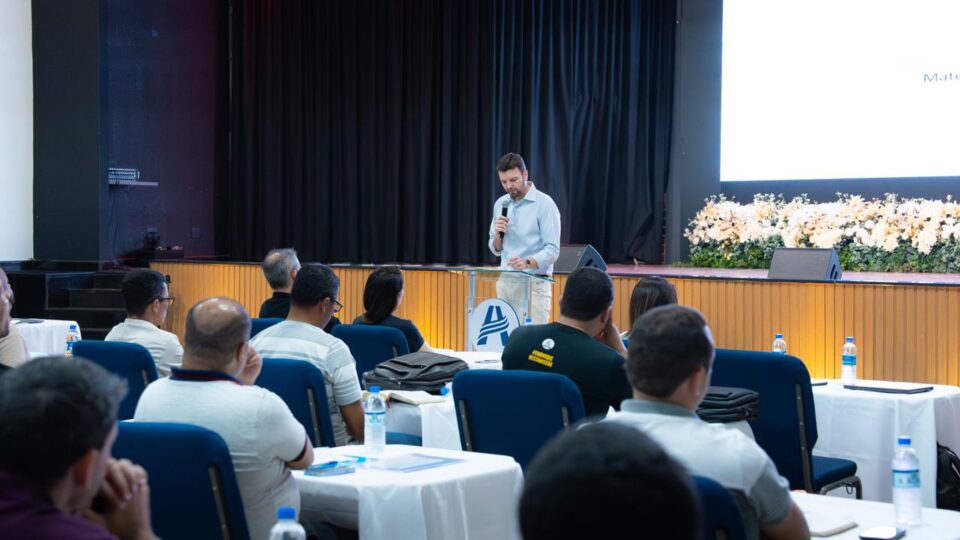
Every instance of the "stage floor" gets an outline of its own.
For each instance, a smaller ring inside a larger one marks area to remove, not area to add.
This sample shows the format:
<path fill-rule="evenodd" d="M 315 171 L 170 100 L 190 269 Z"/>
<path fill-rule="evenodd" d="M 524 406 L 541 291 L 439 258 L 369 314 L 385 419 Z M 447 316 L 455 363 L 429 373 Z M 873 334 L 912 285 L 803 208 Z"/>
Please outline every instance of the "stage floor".
<path fill-rule="evenodd" d="M 749 280 L 768 281 L 766 269 L 731 269 L 699 268 L 659 265 L 610 264 L 608 268 L 608 273 L 615 276 L 634 276 L 655 275 L 669 278 Z M 960 286 L 960 274 L 910 273 L 855 272 L 844 271 L 841 283 L 872 284 L 950 286 Z"/>

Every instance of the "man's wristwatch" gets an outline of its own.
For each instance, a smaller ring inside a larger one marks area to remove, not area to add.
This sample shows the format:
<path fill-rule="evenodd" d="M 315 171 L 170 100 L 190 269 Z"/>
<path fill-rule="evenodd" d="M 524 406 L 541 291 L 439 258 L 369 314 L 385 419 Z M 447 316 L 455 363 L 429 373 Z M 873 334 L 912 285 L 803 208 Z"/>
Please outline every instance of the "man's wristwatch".
<path fill-rule="evenodd" d="M 533 268 L 533 265 L 530 258 L 528 258 L 524 260 L 524 261 L 528 269 Z"/>

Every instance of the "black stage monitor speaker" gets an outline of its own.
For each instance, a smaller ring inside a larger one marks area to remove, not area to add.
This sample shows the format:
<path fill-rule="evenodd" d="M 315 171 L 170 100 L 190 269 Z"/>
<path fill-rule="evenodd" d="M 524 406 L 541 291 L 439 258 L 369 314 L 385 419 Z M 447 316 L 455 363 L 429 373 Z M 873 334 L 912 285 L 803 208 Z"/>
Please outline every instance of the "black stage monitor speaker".
<path fill-rule="evenodd" d="M 777 248 L 774 252 L 767 279 L 828 282 L 841 280 L 842 272 L 836 252 L 832 249 L 810 248 Z"/>
<path fill-rule="evenodd" d="M 607 267 L 606 263 L 597 251 L 590 245 L 562 245 L 560 248 L 559 256 L 554 265 L 554 272 L 559 273 L 570 273 L 577 269 L 585 267 L 594 267 L 606 272 Z"/>

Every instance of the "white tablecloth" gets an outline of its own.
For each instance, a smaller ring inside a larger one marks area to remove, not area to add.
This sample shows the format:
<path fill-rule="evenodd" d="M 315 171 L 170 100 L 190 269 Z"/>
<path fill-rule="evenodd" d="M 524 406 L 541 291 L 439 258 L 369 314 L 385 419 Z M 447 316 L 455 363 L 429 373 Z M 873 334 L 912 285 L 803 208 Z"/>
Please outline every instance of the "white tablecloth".
<path fill-rule="evenodd" d="M 408 434 L 421 437 L 423 447 L 456 450 L 462 450 L 459 435 L 459 430 L 456 417 L 455 407 L 452 397 L 449 393 L 444 402 L 419 405 L 419 406 L 392 401 L 386 415 L 386 425 L 388 431 Z"/>
<path fill-rule="evenodd" d="M 862 479 L 865 500 L 892 502 L 891 463 L 898 435 L 909 435 L 919 458 L 924 507 L 936 507 L 936 442 L 960 452 L 960 387 L 934 385 L 933 391 L 917 394 L 891 394 L 843 389 L 839 381 L 832 380 L 825 386 L 813 386 L 818 434 L 818 440 L 814 448 L 815 455 L 853 459 L 858 465 L 858 476 Z M 859 381 L 859 384 L 883 385 L 875 381 Z"/>
<path fill-rule="evenodd" d="M 386 423 L 388 431 L 408 434 L 421 437 L 424 447 L 454 450 L 461 450 L 458 427 L 455 409 L 451 394 L 447 394 L 444 402 L 417 406 L 396 402 L 392 402 L 387 412 Z M 502 369 L 501 354 L 497 352 L 474 352 L 437 349 L 438 353 L 456 357 L 465 361 L 471 369 Z"/>
<path fill-rule="evenodd" d="M 858 540 L 859 534 L 870 528 L 884 526 L 894 526 L 894 512 L 892 503 L 876 502 L 817 495 L 793 491 L 792 497 L 804 513 L 810 526 L 824 519 L 849 519 L 856 523 L 857 527 L 829 538 L 837 540 Z M 922 511 L 922 524 L 908 529 L 905 539 L 912 540 L 924 539 L 935 540 L 960 539 L 960 512 L 927 508 Z"/>
<path fill-rule="evenodd" d="M 31 353 L 31 357 L 62 355 L 65 351 L 66 336 L 71 325 L 78 325 L 75 321 L 41 319 L 14 319 L 12 324 L 17 324 L 17 328 L 26 342 L 28 351 Z M 23 322 L 23 321 L 41 321 L 34 323 Z M 80 332 L 79 325 L 77 331 Z"/>
<path fill-rule="evenodd" d="M 457 351 L 446 349 L 434 349 L 437 353 L 458 358 L 467 363 L 470 369 L 502 369 L 501 352 L 475 351 Z"/>
<path fill-rule="evenodd" d="M 360 540 L 394 539 L 415 540 L 500 540 L 519 539 L 519 531 L 516 516 L 516 507 L 522 488 L 522 471 L 512 458 L 488 454 L 457 452 L 388 444 L 386 456 L 404 453 L 416 453 L 460 459 L 465 462 L 414 472 L 405 473 L 361 468 L 354 473 L 344 475 L 316 477 L 306 475 L 301 471 L 294 472 L 301 494 L 301 515 L 304 520 L 320 520 L 349 529 L 359 529 Z M 330 461 L 339 457 L 362 455 L 365 448 L 361 446 L 315 449 L 315 463 Z"/>

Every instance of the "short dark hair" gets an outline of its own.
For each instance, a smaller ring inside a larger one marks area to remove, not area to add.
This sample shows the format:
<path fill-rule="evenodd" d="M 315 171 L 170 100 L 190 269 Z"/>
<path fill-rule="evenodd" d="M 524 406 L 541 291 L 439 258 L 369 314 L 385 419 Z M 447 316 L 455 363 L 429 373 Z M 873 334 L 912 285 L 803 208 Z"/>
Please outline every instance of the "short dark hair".
<path fill-rule="evenodd" d="M 521 155 L 517 153 L 506 153 L 498 160 L 497 169 L 500 172 L 505 172 L 515 168 L 517 169 L 522 173 L 527 171 L 525 163 Z"/>
<path fill-rule="evenodd" d="M 637 319 L 647 311 L 656 307 L 677 303 L 677 294 L 674 286 L 665 279 L 658 276 L 648 276 L 640 279 L 636 284 L 631 295 L 629 310 L 630 328 L 636 323 Z"/>
<path fill-rule="evenodd" d="M 604 422 L 567 431 L 554 438 L 540 451 L 527 469 L 519 509 L 520 526 L 524 540 L 553 540 L 557 538 L 590 538 L 596 536 L 599 523 L 604 530 L 642 532 L 642 537 L 692 540 L 699 537 L 700 519 L 699 503 L 692 481 L 682 467 L 648 436 L 635 428 L 611 422 Z"/>
<path fill-rule="evenodd" d="M 290 285 L 290 273 L 301 267 L 296 252 L 293 248 L 285 248 L 283 249 L 274 249 L 270 250 L 264 259 L 262 266 L 263 272 L 271 288 L 276 289 Z"/>
<path fill-rule="evenodd" d="M 236 350 L 248 340 L 251 327 L 250 317 L 244 308 L 234 300 L 223 298 L 211 298 L 202 301 L 193 306 L 188 313 L 185 327 L 184 344 L 185 354 L 211 368 L 217 369 L 226 365 L 231 361 Z M 217 310 L 213 309 L 215 303 Z"/>
<path fill-rule="evenodd" d="M 393 266 L 379 267 L 369 275 L 363 292 L 363 303 L 365 311 L 363 317 L 364 321 L 373 324 L 378 324 L 392 314 L 396 308 L 398 297 L 403 288 L 403 277 L 399 267 Z"/>
<path fill-rule="evenodd" d="M 304 266 L 298 273 L 294 282 L 291 293 L 291 305 L 308 308 L 316 305 L 326 298 L 336 299 L 339 289 L 339 278 L 328 266 L 320 264 Z"/>
<path fill-rule="evenodd" d="M 688 378 L 700 368 L 709 371 L 715 350 L 706 333 L 707 322 L 697 310 L 675 304 L 654 308 L 640 317 L 631 331 L 626 366 L 627 377 L 633 388 L 654 397 L 667 398 Z"/>
<path fill-rule="evenodd" d="M 80 358 L 50 357 L 35 360 L 5 373 L 0 380 L 0 470 L 20 476 L 43 490 L 51 488 L 64 476 L 71 465 L 91 449 L 100 450 L 116 423 L 119 404 L 127 390 L 126 382 L 97 365 Z"/>
<path fill-rule="evenodd" d="M 575 270 L 568 276 L 560 303 L 560 310 L 562 315 L 580 321 L 591 321 L 612 305 L 614 300 L 614 288 L 612 280 L 606 273 L 596 268 L 586 267 Z"/>
<path fill-rule="evenodd" d="M 138 316 L 144 314 L 152 302 L 163 295 L 163 288 L 166 283 L 166 279 L 164 275 L 152 269 L 138 269 L 125 274 L 121 284 L 121 294 L 126 312 L 130 315 Z"/>

